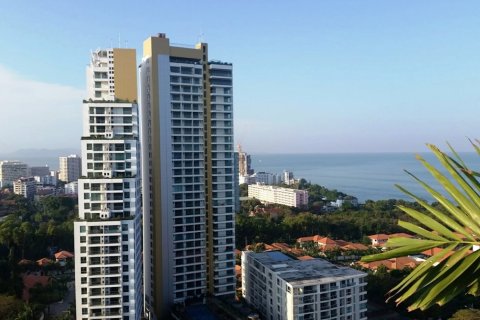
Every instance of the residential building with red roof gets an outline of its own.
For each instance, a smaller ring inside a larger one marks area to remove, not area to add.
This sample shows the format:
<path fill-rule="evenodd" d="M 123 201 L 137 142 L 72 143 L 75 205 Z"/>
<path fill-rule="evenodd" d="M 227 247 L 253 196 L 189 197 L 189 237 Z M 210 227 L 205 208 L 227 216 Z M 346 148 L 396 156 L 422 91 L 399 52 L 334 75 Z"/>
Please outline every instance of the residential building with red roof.
<path fill-rule="evenodd" d="M 297 239 L 297 243 L 299 243 L 301 247 L 308 242 L 313 242 L 320 250 L 325 251 L 338 249 L 347 250 L 366 250 L 369 248 L 364 245 L 359 243 L 354 243 L 343 240 L 335 240 L 328 237 L 324 237 L 317 235 L 313 236 L 307 237 L 302 237 Z"/>
<path fill-rule="evenodd" d="M 368 263 L 362 262 L 358 262 L 359 265 L 363 267 L 371 270 L 375 270 L 379 267 L 383 265 L 390 270 L 402 270 L 405 268 L 414 268 L 421 263 L 420 262 L 410 257 L 400 257 L 396 258 L 389 259 L 376 261 Z"/>
<path fill-rule="evenodd" d="M 65 266 L 66 262 L 68 259 L 72 259 L 74 256 L 73 254 L 67 251 L 61 251 L 56 253 L 55 254 L 56 263 L 57 261 L 61 266 Z"/>
<path fill-rule="evenodd" d="M 42 267 L 45 266 L 53 264 L 53 261 L 50 259 L 46 258 L 42 258 L 36 261 L 38 265 Z"/>
<path fill-rule="evenodd" d="M 367 237 L 371 240 L 371 245 L 375 247 L 383 247 L 388 240 L 389 239 L 389 235 L 385 234 L 374 234 Z"/>

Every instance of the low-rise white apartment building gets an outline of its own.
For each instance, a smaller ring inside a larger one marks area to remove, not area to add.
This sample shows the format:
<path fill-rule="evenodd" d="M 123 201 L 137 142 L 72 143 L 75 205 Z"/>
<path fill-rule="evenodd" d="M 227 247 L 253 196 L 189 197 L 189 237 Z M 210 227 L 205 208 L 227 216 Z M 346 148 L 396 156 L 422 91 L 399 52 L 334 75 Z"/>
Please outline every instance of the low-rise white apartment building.
<path fill-rule="evenodd" d="M 33 200 L 36 192 L 36 182 L 34 178 L 34 177 L 23 177 L 13 182 L 13 189 L 15 194 L 21 195 L 30 200 Z"/>
<path fill-rule="evenodd" d="M 264 202 L 280 204 L 293 207 L 302 207 L 308 205 L 308 191 L 304 190 L 285 188 L 275 186 L 255 184 L 256 185 L 248 185 L 248 197 L 252 197 Z"/>
<path fill-rule="evenodd" d="M 334 320 L 366 320 L 367 303 L 366 288 L 366 274 L 355 269 L 335 265 L 321 259 L 303 260 L 295 260 L 278 251 L 256 253 L 245 250 L 242 254 L 242 294 L 246 301 L 260 311 L 264 318 L 268 320 L 321 320 L 325 319 Z"/>
<path fill-rule="evenodd" d="M 65 194 L 72 195 L 78 195 L 78 182 L 76 181 L 74 182 L 72 182 L 65 184 L 64 189 Z"/>

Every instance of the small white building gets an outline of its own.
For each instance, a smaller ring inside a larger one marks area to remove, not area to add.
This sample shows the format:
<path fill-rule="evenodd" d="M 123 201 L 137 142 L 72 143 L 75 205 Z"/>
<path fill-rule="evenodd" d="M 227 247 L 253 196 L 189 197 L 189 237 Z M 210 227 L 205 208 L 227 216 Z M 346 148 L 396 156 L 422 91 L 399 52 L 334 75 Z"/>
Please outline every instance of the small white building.
<path fill-rule="evenodd" d="M 64 189 L 65 194 L 74 195 L 78 195 L 78 182 L 76 181 L 74 182 L 72 182 L 65 184 Z"/>
<path fill-rule="evenodd" d="M 35 182 L 36 180 L 37 185 L 45 186 L 49 185 L 51 186 L 55 186 L 57 185 L 57 181 L 56 177 L 53 176 L 49 174 L 49 175 L 38 176 L 34 176 Z"/>
<path fill-rule="evenodd" d="M 334 319 L 355 320 L 362 320 L 367 319 L 366 313 L 367 309 L 366 273 L 351 268 L 335 265 L 321 259 L 303 260 L 295 260 L 278 251 L 270 251 L 259 253 L 244 251 L 242 255 L 242 294 L 246 301 L 260 311 L 264 319 L 293 320 L 301 319 L 306 320 Z"/>
<path fill-rule="evenodd" d="M 335 201 L 331 201 L 330 204 L 332 207 L 341 208 L 344 204 L 348 204 L 354 207 L 358 207 L 358 199 L 355 197 L 351 196 L 347 196 L 343 198 L 339 198 Z"/>
<path fill-rule="evenodd" d="M 252 176 L 246 175 L 248 176 L 243 176 L 239 175 L 239 184 L 254 184 L 256 181 L 254 177 Z"/>
<path fill-rule="evenodd" d="M 262 185 L 258 184 L 250 185 L 248 187 L 248 197 L 255 198 L 263 202 L 280 204 L 293 207 L 303 207 L 308 205 L 308 191 L 304 190 L 285 188 L 269 185 Z"/>
<path fill-rule="evenodd" d="M 21 195 L 30 200 L 33 200 L 36 192 L 36 182 L 34 178 L 32 177 L 23 177 L 19 179 L 18 179 L 13 182 L 13 189 L 15 194 Z"/>

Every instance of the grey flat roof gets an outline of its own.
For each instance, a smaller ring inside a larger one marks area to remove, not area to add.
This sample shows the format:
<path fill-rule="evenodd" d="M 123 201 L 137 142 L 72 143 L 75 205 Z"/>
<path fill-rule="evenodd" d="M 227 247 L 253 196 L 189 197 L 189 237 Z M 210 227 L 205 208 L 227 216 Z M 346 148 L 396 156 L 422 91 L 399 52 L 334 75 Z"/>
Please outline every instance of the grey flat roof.
<path fill-rule="evenodd" d="M 279 277 L 293 285 L 303 285 L 328 283 L 353 278 L 366 276 L 366 273 L 347 267 L 335 265 L 323 259 L 299 260 L 294 259 L 278 251 L 268 251 L 260 253 L 253 253 L 253 258 L 272 271 Z"/>

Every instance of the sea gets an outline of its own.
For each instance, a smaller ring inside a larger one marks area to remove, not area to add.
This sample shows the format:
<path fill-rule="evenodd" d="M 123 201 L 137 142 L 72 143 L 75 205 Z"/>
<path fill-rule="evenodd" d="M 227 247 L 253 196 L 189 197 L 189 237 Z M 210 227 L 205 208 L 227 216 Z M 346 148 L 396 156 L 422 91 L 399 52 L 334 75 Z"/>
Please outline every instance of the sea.
<path fill-rule="evenodd" d="M 433 200 L 425 190 L 403 170 L 407 170 L 433 187 L 442 190 L 428 172 L 416 158 L 416 153 L 342 153 L 335 154 L 329 153 L 327 154 L 251 154 L 253 169 L 257 172 L 262 171 L 280 174 L 285 170 L 293 172 L 295 179 L 303 178 L 312 183 L 318 184 L 330 189 L 334 189 L 356 197 L 362 202 L 369 200 L 381 200 L 394 199 L 413 200 L 395 187 L 395 183 L 415 194 L 429 201 Z M 29 166 L 36 166 L 49 165 L 52 170 L 58 169 L 58 156 L 71 153 L 59 152 L 47 152 L 28 152 L 2 157 L 2 159 L 19 160 L 26 162 Z M 479 164 L 480 156 L 475 153 L 458 153 L 472 170 L 480 171 Z M 439 163 L 432 153 L 418 153 L 426 160 L 440 169 Z"/>
<path fill-rule="evenodd" d="M 280 174 L 285 170 L 293 172 L 295 179 L 303 178 L 312 183 L 318 184 L 330 189 L 334 189 L 356 197 L 361 202 L 368 200 L 380 200 L 395 199 L 412 200 L 412 198 L 396 188 L 395 184 L 399 185 L 416 195 L 428 201 L 433 200 L 420 184 L 404 171 L 407 170 L 439 191 L 444 191 L 417 158 L 415 153 L 358 153 L 346 154 L 251 154 L 251 162 L 253 169 L 257 172 L 261 171 Z M 480 156 L 475 153 L 458 153 L 464 162 L 474 171 L 478 171 Z M 419 153 L 419 155 L 443 172 L 438 161 L 432 153 Z"/>

